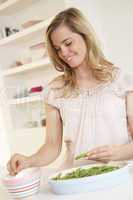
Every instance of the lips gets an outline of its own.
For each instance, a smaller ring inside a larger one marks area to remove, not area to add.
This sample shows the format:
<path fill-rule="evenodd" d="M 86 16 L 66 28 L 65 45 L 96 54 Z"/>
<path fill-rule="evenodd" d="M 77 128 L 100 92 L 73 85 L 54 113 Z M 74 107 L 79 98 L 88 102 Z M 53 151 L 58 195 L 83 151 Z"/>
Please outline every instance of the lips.
<path fill-rule="evenodd" d="M 74 56 L 72 56 L 69 57 L 65 59 L 68 63 L 73 57 Z"/>

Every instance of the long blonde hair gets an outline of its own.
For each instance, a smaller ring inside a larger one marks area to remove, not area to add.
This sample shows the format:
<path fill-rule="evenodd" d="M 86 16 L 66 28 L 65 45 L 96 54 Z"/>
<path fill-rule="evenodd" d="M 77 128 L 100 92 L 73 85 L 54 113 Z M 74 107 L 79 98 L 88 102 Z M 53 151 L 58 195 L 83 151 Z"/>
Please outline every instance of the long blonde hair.
<path fill-rule="evenodd" d="M 63 86 L 62 84 L 63 92 L 63 96 L 66 96 L 71 93 L 76 86 L 76 79 L 75 75 L 74 70 L 59 57 L 58 54 L 53 46 L 51 38 L 51 35 L 55 29 L 56 29 L 61 25 L 65 25 L 72 31 L 81 35 L 85 42 L 87 47 L 87 61 L 88 65 L 92 72 L 92 73 L 97 80 L 104 81 L 108 81 L 112 80 L 113 76 L 113 72 L 115 68 L 113 64 L 114 63 L 109 62 L 104 56 L 99 42 L 93 29 L 91 25 L 77 8 L 69 8 L 65 10 L 56 15 L 48 27 L 46 31 L 46 36 L 48 53 L 53 64 L 57 71 L 65 72 L 63 73 L 65 74 L 55 80 L 63 80 Z"/>

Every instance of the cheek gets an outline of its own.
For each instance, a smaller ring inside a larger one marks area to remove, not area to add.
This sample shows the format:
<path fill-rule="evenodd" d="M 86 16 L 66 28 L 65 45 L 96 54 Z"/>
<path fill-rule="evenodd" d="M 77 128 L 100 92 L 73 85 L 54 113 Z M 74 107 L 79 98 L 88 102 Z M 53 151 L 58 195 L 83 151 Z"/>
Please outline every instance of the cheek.
<path fill-rule="evenodd" d="M 86 57 L 87 51 L 86 47 L 84 48 L 83 48 L 81 52 L 84 59 Z"/>
<path fill-rule="evenodd" d="M 87 51 L 86 47 L 81 48 L 80 46 L 78 53 L 81 59 L 85 59 L 87 52 Z"/>
<path fill-rule="evenodd" d="M 87 47 L 85 43 L 83 43 L 81 47 L 81 49 L 82 53 L 86 55 L 87 53 Z"/>
<path fill-rule="evenodd" d="M 79 55 L 83 56 L 86 55 L 87 51 L 86 46 L 83 45 L 82 47 L 80 44 L 79 42 L 79 44 L 72 47 L 71 50 L 72 51 L 78 54 Z"/>
<path fill-rule="evenodd" d="M 81 54 L 81 57 L 85 57 L 87 53 L 87 48 L 85 43 L 83 42 L 85 41 L 82 41 L 78 43 L 77 48 L 76 48 L 79 53 L 80 56 Z"/>

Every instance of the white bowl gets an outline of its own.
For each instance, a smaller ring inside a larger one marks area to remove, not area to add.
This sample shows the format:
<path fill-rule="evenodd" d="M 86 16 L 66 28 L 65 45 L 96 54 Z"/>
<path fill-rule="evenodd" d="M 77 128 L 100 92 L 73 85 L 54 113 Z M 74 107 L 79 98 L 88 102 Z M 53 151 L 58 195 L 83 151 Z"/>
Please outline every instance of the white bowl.
<path fill-rule="evenodd" d="M 108 172 L 103 174 L 92 176 L 80 178 L 71 179 L 63 180 L 53 180 L 52 178 L 56 177 L 59 173 L 63 173 L 61 174 L 64 175 L 67 173 L 77 169 L 78 167 L 63 171 L 61 171 L 49 177 L 49 183 L 53 192 L 57 194 L 67 194 L 82 193 L 86 192 L 95 191 L 103 189 L 105 189 L 119 185 L 128 181 L 129 179 L 129 175 L 128 164 L 121 164 L 117 165 L 112 164 L 108 164 L 108 165 L 113 166 L 118 166 L 121 168 L 110 172 Z M 94 164 L 96 165 L 88 165 L 80 167 L 81 168 L 90 168 L 96 166 L 101 166 L 103 165 L 98 165 Z"/>
<path fill-rule="evenodd" d="M 16 176 L 12 176 L 6 175 L 2 178 L 2 181 L 4 185 L 7 189 L 10 194 L 15 198 L 23 198 L 34 194 L 38 192 L 40 187 L 40 184 L 41 172 L 40 168 L 30 168 L 22 171 L 18 174 Z"/>

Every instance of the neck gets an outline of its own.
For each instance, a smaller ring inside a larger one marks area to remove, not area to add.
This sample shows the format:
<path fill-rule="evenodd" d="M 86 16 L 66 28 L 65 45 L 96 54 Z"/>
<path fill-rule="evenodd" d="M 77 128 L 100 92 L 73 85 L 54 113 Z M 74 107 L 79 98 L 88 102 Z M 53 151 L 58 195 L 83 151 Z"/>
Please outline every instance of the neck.
<path fill-rule="evenodd" d="M 82 81 L 84 82 L 85 81 L 90 81 L 94 79 L 91 69 L 86 65 L 88 64 L 83 64 L 83 65 L 75 69 L 75 72 L 77 81 L 83 82 Z"/>

